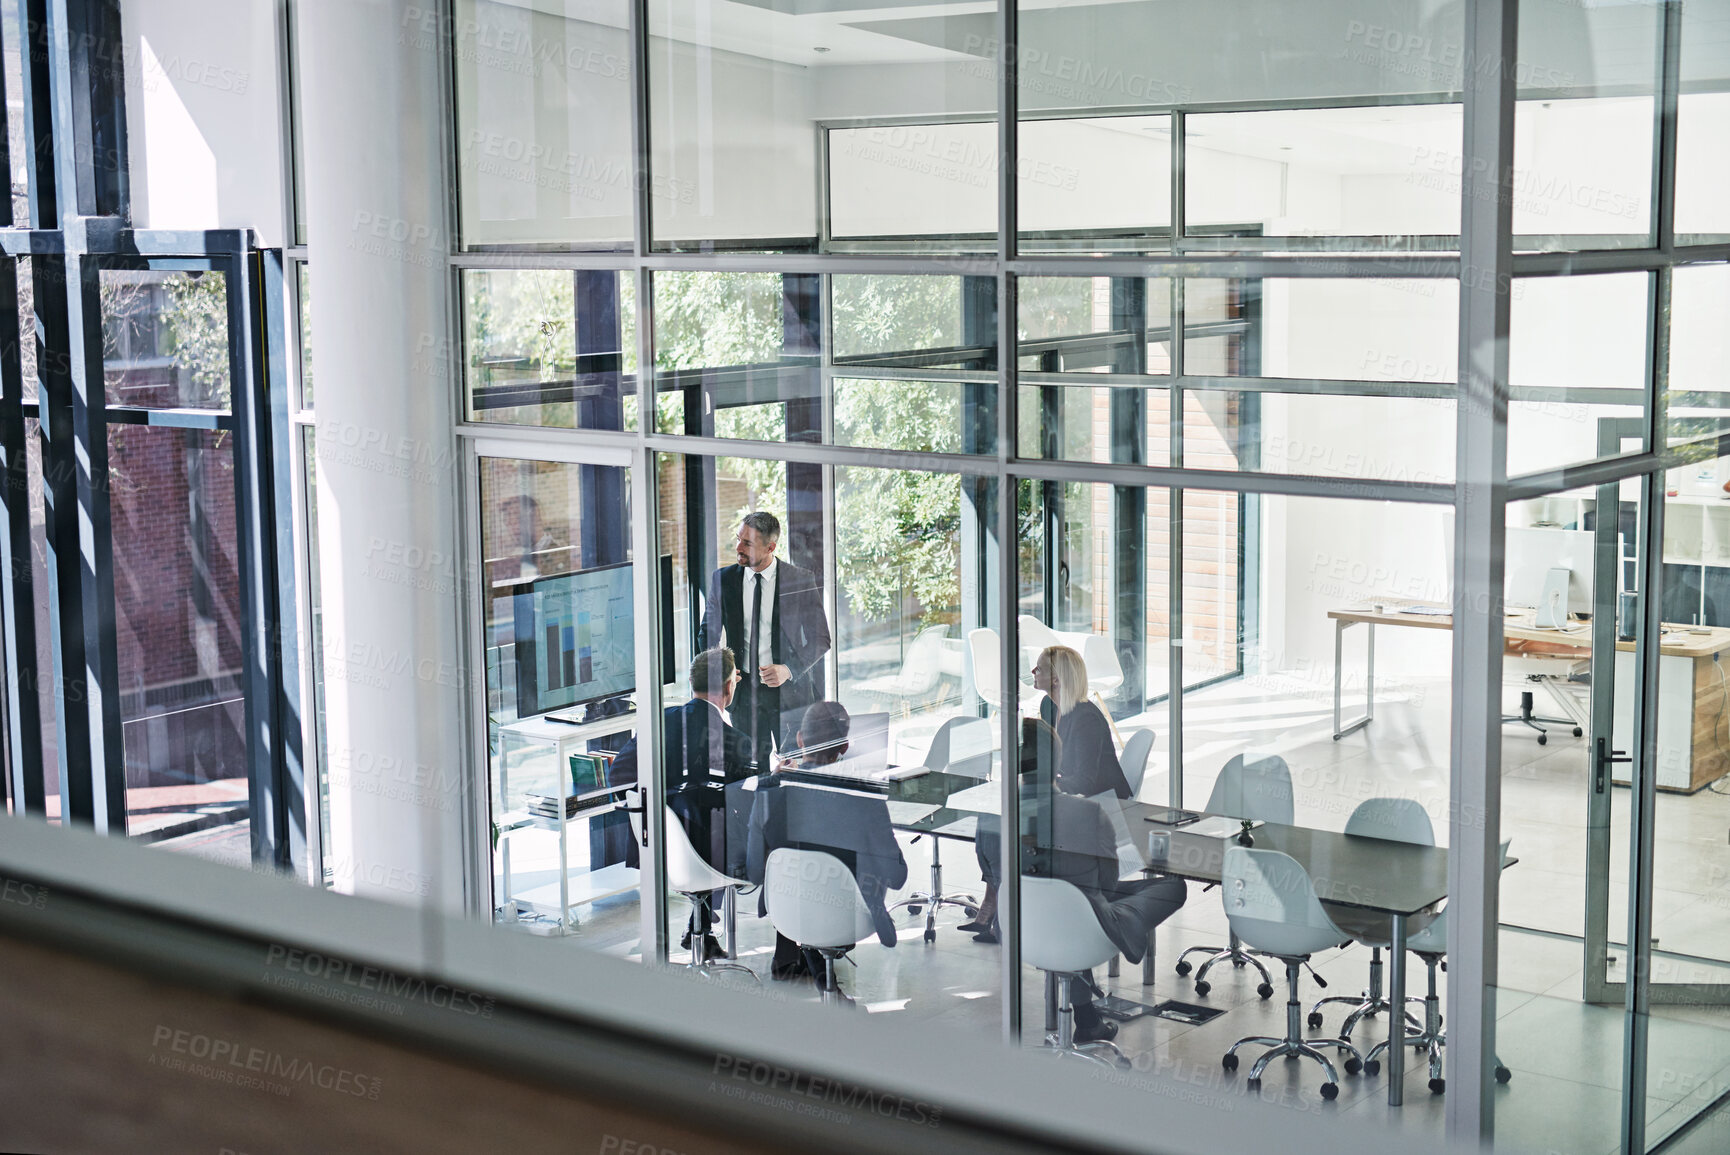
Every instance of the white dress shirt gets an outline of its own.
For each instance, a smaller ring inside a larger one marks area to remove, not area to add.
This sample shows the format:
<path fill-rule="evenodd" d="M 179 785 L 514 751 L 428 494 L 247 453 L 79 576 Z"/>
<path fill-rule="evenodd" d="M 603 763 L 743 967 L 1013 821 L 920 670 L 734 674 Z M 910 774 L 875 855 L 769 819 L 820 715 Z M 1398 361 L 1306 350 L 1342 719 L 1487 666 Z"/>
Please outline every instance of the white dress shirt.
<path fill-rule="evenodd" d="M 726 638 L 724 643 L 733 651 L 742 668 L 741 673 L 759 682 L 758 668 L 774 664 L 772 634 L 779 561 L 772 558 L 769 564 L 760 572 L 762 588 L 762 604 L 756 661 L 746 662 L 745 648 L 748 644 L 755 585 L 759 575 L 758 571 L 745 570 L 742 576 L 742 629 L 746 634 L 745 638 L 738 639 Z"/>

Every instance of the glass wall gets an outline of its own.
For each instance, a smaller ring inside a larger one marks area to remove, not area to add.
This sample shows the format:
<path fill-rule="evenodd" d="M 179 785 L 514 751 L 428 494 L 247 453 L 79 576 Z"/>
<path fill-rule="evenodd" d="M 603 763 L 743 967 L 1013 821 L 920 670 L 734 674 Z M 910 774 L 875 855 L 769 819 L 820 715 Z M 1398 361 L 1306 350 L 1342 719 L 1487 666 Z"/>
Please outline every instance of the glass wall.
<path fill-rule="evenodd" d="M 626 429 L 656 504 L 656 660 L 635 681 L 664 685 L 660 777 L 668 833 L 657 862 L 667 921 L 616 939 L 664 959 L 818 998 L 838 948 L 801 949 L 786 903 L 851 882 L 864 906 L 837 991 L 871 1010 L 1011 1029 L 1026 1046 L 1115 1040 L 1132 1068 L 1207 1071 L 1222 1091 L 1368 1118 L 1385 1104 L 1413 1127 L 1536 1139 L 1547 1114 L 1645 1150 L 1661 1133 L 1593 1088 L 1635 1086 L 1589 1039 L 1628 1040 L 1632 1070 L 1670 1046 L 1647 997 L 1706 1006 L 1719 994 L 1663 994 L 1625 960 L 1701 931 L 1688 957 L 1713 960 L 1708 917 L 1684 917 L 1711 858 L 1679 847 L 1629 874 L 1672 817 L 1637 792 L 1665 801 L 1666 728 L 1698 723 L 1715 682 L 1667 714 L 1645 661 L 1678 630 L 1718 628 L 1709 499 L 1719 410 L 1719 264 L 1685 265 L 1663 236 L 1666 133 L 1675 129 L 1674 229 L 1686 245 L 1712 241 L 1711 99 L 1723 86 L 1711 22 L 1649 6 L 1521 5 L 1517 60 L 1470 59 L 1463 6 L 1344 6 L 1291 19 L 1234 6 L 1188 12 L 1020 5 L 1011 166 L 996 12 L 770 10 L 716 0 L 685 7 L 652 4 L 634 59 L 646 61 L 647 123 L 632 125 L 626 72 L 581 130 L 631 171 L 642 198 L 583 216 L 558 195 L 504 196 L 501 162 L 527 169 L 570 148 L 567 113 L 604 79 L 566 58 L 516 112 L 493 111 L 503 54 L 536 52 L 577 14 L 526 16 L 457 59 L 465 244 L 542 250 L 460 260 L 470 434 L 519 439 L 509 469 L 575 470 L 563 461 Z M 1336 995 L 1240 954 L 1226 875 L 1224 842 L 1246 817 L 1295 862 L 1339 935 L 1308 953 Z M 1142 921 L 1105 924 L 1095 992 L 1045 979 L 1048 882 L 1087 871 Z M 1492 69 L 1512 69 L 1510 225 L 1483 269 L 1481 116 Z M 510 529 L 485 457 L 481 519 L 488 587 L 545 581 L 538 527 Z M 1235 1068 L 1236 1040 L 1283 1033 L 1288 996 L 1337 1062 Z M 1148 858 L 1149 832 L 1189 847 L 1165 805 L 1210 812 L 1206 869 Z M 1483 833 L 1514 840 L 1507 875 L 1447 866 Z M 1441 971 L 1448 937 L 1481 918 L 1501 949 Z M 851 880 L 815 866 L 779 891 L 767 860 L 775 851 L 831 854 Z M 1283 766 L 1284 809 L 1244 816 L 1241 781 Z M 1695 1102 L 1693 1075 L 1670 1063 L 1640 1084 L 1654 1105 Z M 1580 1041 L 1583 1069 L 1560 1079 L 1541 1042 L 1547 1030 Z M 1410 1045 L 1384 1046 L 1394 986 L 1413 996 Z M 1441 1013 L 1488 1024 L 1480 1045 L 1446 1051 Z M 580 249 L 629 246 L 642 272 L 593 271 Z M 1500 666 L 1461 639 L 1506 611 Z M 1412 821 L 1359 861 L 1377 807 Z M 1079 866 L 1055 831 L 1084 813 L 1094 839 Z M 629 45 L 624 21 L 585 14 L 599 43 Z M 503 424 L 560 428 L 556 453 Z M 488 649 L 502 655 L 500 602 L 489 594 Z M 488 733 L 545 713 L 518 701 Z M 585 525 L 610 499 L 578 486 Z M 1659 116 L 1667 84 L 1682 94 L 1674 127 Z M 1614 750 L 1644 761 L 1617 788 Z M 1666 20 L 1682 63 L 1664 75 Z M 1665 558 L 1643 577 L 1655 525 Z"/>

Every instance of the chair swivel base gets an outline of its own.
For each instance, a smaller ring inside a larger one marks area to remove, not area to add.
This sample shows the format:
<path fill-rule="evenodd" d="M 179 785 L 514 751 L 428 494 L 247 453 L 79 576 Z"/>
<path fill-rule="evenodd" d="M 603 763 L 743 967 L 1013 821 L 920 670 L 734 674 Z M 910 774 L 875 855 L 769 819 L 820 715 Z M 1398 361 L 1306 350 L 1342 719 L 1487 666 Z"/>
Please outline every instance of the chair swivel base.
<path fill-rule="evenodd" d="M 708 937 L 707 926 L 708 902 L 702 895 L 684 894 L 693 904 L 693 914 L 689 932 L 690 938 L 690 951 L 689 960 L 683 969 L 713 978 L 719 972 L 740 972 L 748 975 L 760 985 L 762 980 L 751 968 L 726 957 L 709 958 L 705 949 L 705 941 Z M 732 937 L 729 926 L 728 949 L 732 950 Z"/>
<path fill-rule="evenodd" d="M 1519 713 L 1512 715 L 1503 715 L 1500 720 L 1503 725 L 1520 723 L 1538 732 L 1538 745 L 1547 745 L 1547 728 L 1539 723 L 1571 728 L 1574 737 L 1583 737 L 1583 729 L 1574 719 L 1535 715 L 1533 694 L 1527 691 L 1522 693 Z"/>
<path fill-rule="evenodd" d="M 1071 993 L 1074 975 L 1056 974 L 1057 1029 L 1046 1033 L 1041 1051 L 1057 1058 L 1072 1058 L 1084 1060 L 1107 1067 L 1126 1069 L 1131 1067 L 1130 1059 L 1113 1043 L 1103 1040 L 1077 1042 L 1074 1037 L 1074 1013 Z"/>
<path fill-rule="evenodd" d="M 1272 997 L 1274 990 L 1269 972 L 1261 962 L 1235 943 L 1225 947 L 1199 946 L 1186 949 L 1180 956 L 1175 968 L 1177 975 L 1184 976 L 1190 974 L 1193 965 L 1187 961 L 1190 954 L 1199 953 L 1210 955 L 1195 972 L 1194 989 L 1198 997 L 1206 997 L 1212 988 L 1206 977 L 1215 964 L 1229 961 L 1236 969 L 1251 965 L 1260 973 L 1261 981 L 1257 987 L 1257 994 L 1264 1000 Z"/>
<path fill-rule="evenodd" d="M 1309 1058 L 1323 1066 L 1327 1081 L 1320 1086 L 1321 1097 L 1329 1101 L 1338 1095 L 1338 1073 L 1332 1061 L 1318 1048 L 1333 1047 L 1348 1053 L 1343 1067 L 1349 1076 L 1366 1068 L 1355 1047 L 1343 1039 L 1313 1037 L 1294 1040 L 1262 1036 L 1239 1039 L 1222 1058 L 1222 1065 L 1226 1071 L 1235 1071 L 1240 1063 L 1235 1050 L 1246 1045 L 1261 1045 L 1270 1047 L 1252 1065 L 1247 1081 L 1252 1086 L 1259 1086 L 1264 1071 L 1273 1059 L 1283 1057 Z"/>
<path fill-rule="evenodd" d="M 934 843 L 929 890 L 911 892 L 908 897 L 890 907 L 891 912 L 906 907 L 916 918 L 922 911 L 926 914 L 923 938 L 926 943 L 934 943 L 936 936 L 936 913 L 944 905 L 958 907 L 970 919 L 977 917 L 980 901 L 969 894 L 945 894 L 942 889 L 942 871 L 936 843 Z"/>

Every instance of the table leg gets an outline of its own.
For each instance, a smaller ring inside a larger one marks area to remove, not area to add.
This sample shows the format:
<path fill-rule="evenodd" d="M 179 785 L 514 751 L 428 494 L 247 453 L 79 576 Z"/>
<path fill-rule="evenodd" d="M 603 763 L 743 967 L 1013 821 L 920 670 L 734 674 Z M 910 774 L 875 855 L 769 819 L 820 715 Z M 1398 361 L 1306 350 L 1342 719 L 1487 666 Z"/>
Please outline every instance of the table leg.
<path fill-rule="evenodd" d="M 1148 933 L 1146 951 L 1142 965 L 1142 986 L 1149 987 L 1154 986 L 1156 968 L 1155 963 L 1157 932 L 1156 927 L 1150 927 Z"/>
<path fill-rule="evenodd" d="M 1392 918 L 1389 969 L 1389 1004 L 1391 1008 L 1387 1016 L 1390 1041 L 1386 1053 L 1385 1067 L 1388 1078 L 1388 1102 L 1390 1106 L 1400 1106 L 1403 1101 L 1403 1082 L 1405 1073 L 1406 1053 L 1405 1007 L 1407 970 L 1406 965 L 1407 933 L 1406 916 L 1396 913 Z"/>
<path fill-rule="evenodd" d="M 568 855 L 568 819 L 560 819 L 559 824 L 559 880 L 560 910 L 559 923 L 562 931 L 568 933 L 571 928 L 569 902 Z"/>
<path fill-rule="evenodd" d="M 736 937 L 736 909 L 737 887 L 726 887 L 724 891 L 723 904 L 726 957 L 730 960 L 737 960 Z"/>
<path fill-rule="evenodd" d="M 1333 701 L 1334 740 L 1339 740 L 1367 726 L 1373 719 L 1374 643 L 1374 623 L 1367 623 L 1367 656 L 1366 703 L 1363 715 L 1347 724 L 1342 716 L 1343 676 L 1343 636 L 1346 628 L 1353 623 L 1340 619 L 1335 619 L 1336 623 Z"/>

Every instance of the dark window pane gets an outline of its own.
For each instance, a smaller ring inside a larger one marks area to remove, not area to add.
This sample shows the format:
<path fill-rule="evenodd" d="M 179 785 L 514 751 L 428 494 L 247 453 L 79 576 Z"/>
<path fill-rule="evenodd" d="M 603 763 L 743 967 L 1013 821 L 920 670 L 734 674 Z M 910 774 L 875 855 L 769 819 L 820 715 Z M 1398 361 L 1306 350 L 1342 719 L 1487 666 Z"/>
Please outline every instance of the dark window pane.
<path fill-rule="evenodd" d="M 248 785 L 241 676 L 243 628 L 235 551 L 236 521 L 232 441 L 226 432 L 124 425 L 109 427 L 109 452 L 118 682 L 127 784 L 128 833 L 133 837 L 240 866 L 250 863 Z"/>

